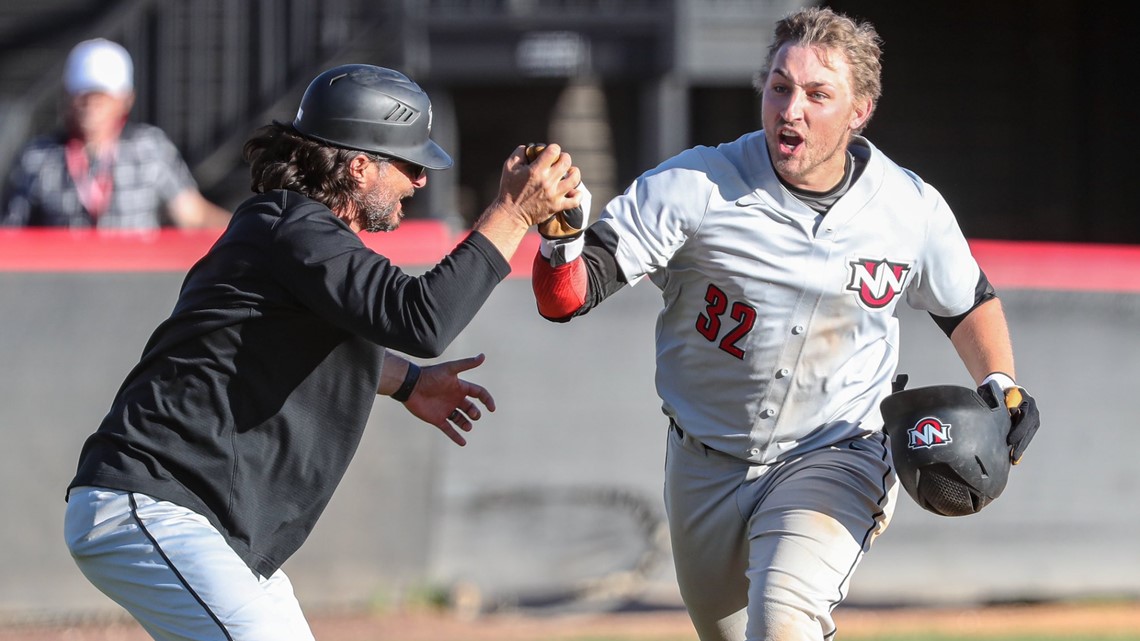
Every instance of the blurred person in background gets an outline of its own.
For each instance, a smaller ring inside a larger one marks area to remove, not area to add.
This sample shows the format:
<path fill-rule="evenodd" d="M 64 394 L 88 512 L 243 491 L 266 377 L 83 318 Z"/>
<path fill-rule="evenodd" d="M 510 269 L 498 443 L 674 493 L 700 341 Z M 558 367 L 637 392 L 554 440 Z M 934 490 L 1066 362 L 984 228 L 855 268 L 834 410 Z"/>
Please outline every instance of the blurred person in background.
<path fill-rule="evenodd" d="M 71 50 L 64 69 L 63 86 L 66 96 L 64 127 L 58 131 L 33 139 L 20 153 L 8 178 L 4 210 L 0 212 L 0 226 L 134 229 L 220 227 L 227 223 L 230 214 L 203 197 L 177 148 L 158 127 L 127 121 L 134 102 L 133 62 L 125 47 L 102 38 L 81 42 Z"/>

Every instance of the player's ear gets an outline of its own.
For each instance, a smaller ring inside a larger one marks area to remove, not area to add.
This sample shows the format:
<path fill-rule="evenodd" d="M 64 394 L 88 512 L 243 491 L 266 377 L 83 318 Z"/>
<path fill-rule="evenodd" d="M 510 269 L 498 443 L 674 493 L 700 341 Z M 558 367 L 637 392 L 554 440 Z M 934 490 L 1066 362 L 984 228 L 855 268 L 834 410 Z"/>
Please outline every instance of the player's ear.
<path fill-rule="evenodd" d="M 873 99 L 869 97 L 864 98 L 856 98 L 854 102 L 854 110 L 849 127 L 852 131 L 857 131 L 863 127 L 869 118 L 873 108 Z"/>

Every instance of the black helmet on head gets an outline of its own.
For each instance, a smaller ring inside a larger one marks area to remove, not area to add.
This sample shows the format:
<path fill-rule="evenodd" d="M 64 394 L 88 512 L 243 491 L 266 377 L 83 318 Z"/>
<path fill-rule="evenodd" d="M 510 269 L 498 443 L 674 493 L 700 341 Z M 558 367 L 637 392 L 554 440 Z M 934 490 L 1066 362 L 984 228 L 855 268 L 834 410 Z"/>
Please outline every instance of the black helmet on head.
<path fill-rule="evenodd" d="M 303 135 L 331 145 L 398 158 L 432 169 L 446 169 L 452 165 L 452 158 L 430 138 L 432 115 L 429 97 L 418 85 L 403 74 L 386 68 L 362 64 L 347 64 L 324 71 L 311 82 L 303 96 L 292 126 Z"/>
<path fill-rule="evenodd" d="M 958 516 L 974 514 L 1000 496 L 1006 485 L 1010 468 L 1010 450 L 1006 440 L 1011 424 L 1009 412 L 999 400 L 1004 397 L 997 383 L 989 383 L 996 388 L 985 399 L 976 390 L 950 385 L 925 387 L 896 392 L 884 399 L 880 406 L 885 423 L 884 430 L 890 438 L 893 459 L 901 483 L 911 497 L 924 509 L 943 516 Z"/>

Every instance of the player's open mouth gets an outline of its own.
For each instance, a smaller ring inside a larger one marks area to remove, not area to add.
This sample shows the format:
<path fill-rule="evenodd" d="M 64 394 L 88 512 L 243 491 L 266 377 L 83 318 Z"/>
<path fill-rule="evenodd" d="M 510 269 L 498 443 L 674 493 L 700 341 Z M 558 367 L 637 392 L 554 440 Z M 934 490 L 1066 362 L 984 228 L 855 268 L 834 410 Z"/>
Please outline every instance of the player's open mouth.
<path fill-rule="evenodd" d="M 793 132 L 786 131 L 780 133 L 778 136 L 780 151 L 786 154 L 793 154 L 803 144 L 804 140 L 801 136 Z"/>

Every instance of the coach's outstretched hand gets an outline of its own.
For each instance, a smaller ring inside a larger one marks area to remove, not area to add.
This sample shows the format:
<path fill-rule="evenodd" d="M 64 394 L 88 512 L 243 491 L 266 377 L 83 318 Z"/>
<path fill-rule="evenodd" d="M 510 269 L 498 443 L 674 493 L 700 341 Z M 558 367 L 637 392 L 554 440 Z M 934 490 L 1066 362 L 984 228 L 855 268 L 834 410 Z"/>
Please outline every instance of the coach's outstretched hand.
<path fill-rule="evenodd" d="M 555 213 L 572 209 L 580 205 L 582 195 L 576 188 L 581 182 L 580 170 L 572 165 L 572 159 L 555 144 L 550 144 L 532 161 L 528 162 L 524 145 L 519 145 L 505 161 L 500 179 L 499 193 L 475 223 L 472 230 L 482 235 L 495 246 L 506 260 L 511 260 L 528 231 L 539 223 L 549 220 Z"/>
<path fill-rule="evenodd" d="M 423 368 L 418 382 L 408 399 L 404 404 L 410 413 L 425 422 L 435 426 L 457 444 L 464 447 L 466 440 L 457 429 L 468 432 L 473 428 L 473 421 L 481 419 L 482 413 L 476 399 L 490 411 L 495 411 L 494 399 L 484 387 L 459 378 L 460 373 L 477 367 L 485 361 L 485 355 L 481 354 L 473 357 L 446 362 Z"/>

